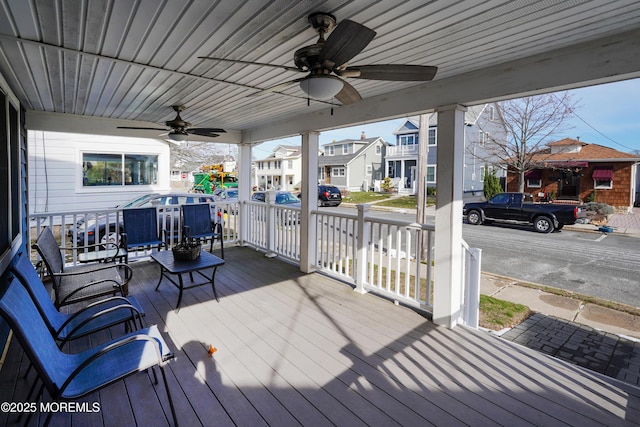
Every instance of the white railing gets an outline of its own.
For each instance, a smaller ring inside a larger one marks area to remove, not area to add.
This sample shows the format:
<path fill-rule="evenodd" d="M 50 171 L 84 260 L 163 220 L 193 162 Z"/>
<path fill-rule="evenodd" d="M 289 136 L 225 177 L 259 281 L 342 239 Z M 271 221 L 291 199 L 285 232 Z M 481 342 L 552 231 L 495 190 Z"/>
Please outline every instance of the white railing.
<path fill-rule="evenodd" d="M 300 208 L 271 203 L 255 202 L 247 202 L 246 206 L 248 230 L 245 243 L 265 251 L 268 256 L 276 256 L 299 263 L 300 257 L 300 245 L 301 241 L 300 230 Z"/>
<path fill-rule="evenodd" d="M 357 290 L 377 293 L 417 308 L 432 309 L 433 269 L 433 251 L 434 227 L 430 225 L 391 220 L 367 216 L 368 205 L 359 205 L 358 215 L 344 215 L 315 211 L 317 235 L 316 264 L 321 271 L 339 278 L 355 285 Z"/>
<path fill-rule="evenodd" d="M 369 205 L 358 205 L 358 215 L 349 215 L 314 211 L 317 242 L 315 264 L 322 272 L 353 284 L 357 291 L 364 292 L 369 291 L 419 309 L 429 311 L 433 310 L 435 226 L 368 216 Z M 465 255 L 460 323 L 476 328 L 478 327 L 481 251 L 475 248 L 471 248 L 463 241 L 463 248 Z"/>
<path fill-rule="evenodd" d="M 392 220 L 369 216 L 369 205 L 359 205 L 357 215 L 330 212 L 321 210 L 312 211 L 310 229 L 316 231 L 316 235 L 308 239 L 309 245 L 316 245 L 314 265 L 322 272 L 352 284 L 360 292 L 372 292 L 419 309 L 431 311 L 433 307 L 434 271 L 434 250 L 435 226 L 406 221 Z M 217 203 L 216 209 L 224 223 L 224 245 L 243 243 L 264 251 L 267 256 L 279 257 L 295 263 L 300 262 L 300 245 L 308 240 L 300 232 L 300 208 L 272 203 L 246 202 L 241 212 L 249 217 L 245 221 L 247 228 L 242 243 L 238 203 Z M 108 240 L 118 244 L 120 240 L 121 209 L 105 209 L 100 210 L 36 214 L 30 215 L 30 242 L 34 241 L 42 228 L 51 225 L 62 246 L 77 246 Z M 480 249 L 470 248 L 463 241 L 463 250 L 465 255 L 460 323 L 477 328 L 478 318 L 481 253 Z M 180 206 L 164 206 L 158 208 L 159 229 L 164 231 L 170 247 L 181 238 L 182 228 L 173 218 L 179 215 Z M 105 220 L 114 227 L 97 227 L 93 238 L 82 232 L 84 225 Z M 130 259 L 149 255 L 149 250 L 130 253 Z M 77 252 L 71 252 L 66 262 L 77 265 Z M 32 260 L 37 261 L 37 255 L 32 252 Z"/>
<path fill-rule="evenodd" d="M 62 247 L 68 247 L 89 246 L 98 243 L 112 242 L 119 246 L 123 230 L 122 209 L 110 208 L 88 211 L 75 211 L 29 214 L 29 234 L 30 244 L 34 242 L 44 227 L 51 226 L 53 232 Z M 161 237 L 170 247 L 176 244 L 182 237 L 182 228 L 180 219 L 180 205 L 157 207 L 158 215 L 158 227 Z M 222 221 L 223 227 L 224 244 L 231 244 L 238 241 L 238 203 L 216 203 L 216 211 Z M 69 264 L 74 265 L 78 264 L 78 254 L 82 252 L 89 252 L 89 248 L 78 251 L 65 250 L 65 261 Z M 150 250 L 139 250 L 129 252 L 129 260 L 150 255 Z M 33 250 L 31 255 L 33 262 L 38 260 L 37 254 Z"/>
<path fill-rule="evenodd" d="M 391 156 L 410 155 L 414 155 L 418 154 L 418 145 L 417 144 L 413 145 L 387 146 L 385 154 L 387 157 Z"/>

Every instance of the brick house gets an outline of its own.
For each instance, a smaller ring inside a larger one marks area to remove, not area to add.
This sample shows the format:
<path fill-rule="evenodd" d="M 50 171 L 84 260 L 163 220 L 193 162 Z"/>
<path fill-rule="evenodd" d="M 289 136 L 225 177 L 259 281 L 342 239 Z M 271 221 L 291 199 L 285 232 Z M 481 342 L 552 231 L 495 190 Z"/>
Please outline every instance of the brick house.
<path fill-rule="evenodd" d="M 622 211 L 627 211 L 640 200 L 638 179 L 640 156 L 627 153 L 599 145 L 586 143 L 575 139 L 567 138 L 548 144 L 548 148 L 534 155 L 532 160 L 540 166 L 525 173 L 525 192 L 530 192 L 539 200 L 586 201 L 591 200 L 608 204 Z M 507 177 L 507 191 L 518 191 L 518 174 L 510 170 Z"/>

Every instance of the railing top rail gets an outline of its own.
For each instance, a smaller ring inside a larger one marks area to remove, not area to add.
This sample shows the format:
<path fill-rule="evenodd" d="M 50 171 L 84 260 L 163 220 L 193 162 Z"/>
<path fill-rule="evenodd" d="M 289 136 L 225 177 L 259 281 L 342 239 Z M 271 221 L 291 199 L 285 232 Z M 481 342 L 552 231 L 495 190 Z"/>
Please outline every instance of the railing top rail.
<path fill-rule="evenodd" d="M 435 225 L 431 224 L 422 224 L 414 222 L 397 220 L 383 218 L 377 217 L 365 217 L 365 222 L 380 223 L 409 228 L 420 229 L 427 231 L 435 231 Z"/>

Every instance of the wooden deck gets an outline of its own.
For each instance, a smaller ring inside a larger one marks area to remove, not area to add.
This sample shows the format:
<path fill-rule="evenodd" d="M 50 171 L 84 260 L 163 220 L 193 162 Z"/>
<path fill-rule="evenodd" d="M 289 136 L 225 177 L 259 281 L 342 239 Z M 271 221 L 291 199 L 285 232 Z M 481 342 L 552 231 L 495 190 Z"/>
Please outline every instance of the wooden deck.
<path fill-rule="evenodd" d="M 452 330 L 435 326 L 417 313 L 372 295 L 358 295 L 348 286 L 319 274 L 304 275 L 295 267 L 246 248 L 226 248 L 226 264 L 218 269 L 216 280 L 220 303 L 215 301 L 210 285 L 185 291 L 180 311 L 174 311 L 178 291 L 165 282 L 154 292 L 160 268 L 147 260 L 134 263 L 134 279 L 130 289 L 147 310 L 147 322 L 158 324 L 178 357 L 167 366 L 171 390 L 181 425 L 251 426 L 398 425 L 410 426 L 503 425 L 577 425 L 640 425 L 640 390 L 483 333 L 459 327 Z M 140 373 L 81 400 L 100 403 L 99 413 L 56 413 L 50 425 L 159 426 L 170 424 L 169 406 L 163 386 L 153 384 L 145 373 Z M 19 345 L 13 341 L 0 375 L 0 402 L 23 402 L 34 373 L 22 380 L 26 367 Z M 0 413 L 0 424 L 16 425 L 17 414 Z M 211 359 L 206 352 L 210 343 L 219 349 Z M 89 342 L 77 342 L 71 350 L 77 350 Z"/>

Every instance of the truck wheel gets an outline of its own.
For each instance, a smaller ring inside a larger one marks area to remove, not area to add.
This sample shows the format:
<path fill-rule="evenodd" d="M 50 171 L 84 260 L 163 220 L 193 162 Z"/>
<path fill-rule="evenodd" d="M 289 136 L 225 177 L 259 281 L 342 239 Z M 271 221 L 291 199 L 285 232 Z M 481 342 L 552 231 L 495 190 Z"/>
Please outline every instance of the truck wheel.
<path fill-rule="evenodd" d="M 534 222 L 534 226 L 535 230 L 541 233 L 549 233 L 553 231 L 554 230 L 554 226 L 552 221 L 549 217 L 543 216 L 539 216 L 541 217 L 536 218 Z"/>
<path fill-rule="evenodd" d="M 467 221 L 469 224 L 476 225 L 482 224 L 482 218 L 481 213 L 477 210 L 470 210 L 467 214 Z"/>

